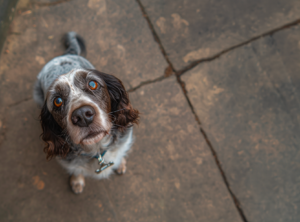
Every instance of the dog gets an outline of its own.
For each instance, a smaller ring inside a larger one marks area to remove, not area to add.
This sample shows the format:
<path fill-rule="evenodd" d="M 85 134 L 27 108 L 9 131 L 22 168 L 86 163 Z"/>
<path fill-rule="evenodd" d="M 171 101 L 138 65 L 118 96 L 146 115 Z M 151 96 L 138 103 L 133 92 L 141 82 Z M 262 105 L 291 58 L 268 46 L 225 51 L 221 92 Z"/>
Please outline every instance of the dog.
<path fill-rule="evenodd" d="M 44 151 L 47 155 L 48 160 L 55 157 L 62 166 L 67 170 L 70 175 L 70 183 L 72 191 L 77 194 L 82 193 L 85 185 L 85 177 L 92 177 L 98 179 L 106 178 L 114 172 L 118 174 L 124 174 L 126 170 L 126 162 L 125 157 L 133 143 L 133 125 L 138 124 L 139 116 L 139 111 L 133 108 L 131 104 L 127 93 L 121 81 L 115 76 L 97 71 L 91 63 L 83 57 L 86 51 L 84 40 L 76 32 L 70 32 L 65 35 L 64 41 L 66 48 L 64 55 L 56 57 L 47 63 L 38 74 L 34 89 L 33 95 L 34 99 L 41 109 L 40 120 L 43 132 L 41 136 L 45 143 Z"/>

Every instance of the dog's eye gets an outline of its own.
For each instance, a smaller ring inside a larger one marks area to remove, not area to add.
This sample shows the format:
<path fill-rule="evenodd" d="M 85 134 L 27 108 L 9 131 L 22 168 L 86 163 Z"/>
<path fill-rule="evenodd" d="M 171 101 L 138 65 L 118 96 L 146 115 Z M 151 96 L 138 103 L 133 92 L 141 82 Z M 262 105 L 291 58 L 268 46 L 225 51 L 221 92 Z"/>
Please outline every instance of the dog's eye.
<path fill-rule="evenodd" d="M 63 102 L 62 98 L 59 97 L 54 100 L 54 104 L 56 107 L 60 107 L 61 106 Z"/>
<path fill-rule="evenodd" d="M 89 84 L 89 88 L 93 90 L 97 89 L 98 85 L 98 83 L 94 81 L 90 81 Z"/>

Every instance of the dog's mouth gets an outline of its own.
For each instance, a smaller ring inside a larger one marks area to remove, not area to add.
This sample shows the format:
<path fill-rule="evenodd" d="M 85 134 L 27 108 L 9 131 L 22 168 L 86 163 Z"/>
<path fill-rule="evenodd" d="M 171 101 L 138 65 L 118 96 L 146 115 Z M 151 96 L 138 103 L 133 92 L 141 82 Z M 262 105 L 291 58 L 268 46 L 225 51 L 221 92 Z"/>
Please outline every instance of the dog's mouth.
<path fill-rule="evenodd" d="M 99 142 L 106 134 L 106 132 L 102 131 L 98 131 L 100 132 L 92 132 L 90 133 L 85 137 L 81 140 L 81 144 L 86 145 L 91 145 Z"/>

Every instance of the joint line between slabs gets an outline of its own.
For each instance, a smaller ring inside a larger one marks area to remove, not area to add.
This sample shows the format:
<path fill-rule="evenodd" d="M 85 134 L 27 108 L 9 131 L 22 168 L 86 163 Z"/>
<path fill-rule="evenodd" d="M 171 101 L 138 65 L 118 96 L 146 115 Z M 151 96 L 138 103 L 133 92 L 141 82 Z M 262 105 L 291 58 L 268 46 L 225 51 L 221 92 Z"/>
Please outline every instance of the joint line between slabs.
<path fill-rule="evenodd" d="M 173 71 L 175 74 L 176 72 L 176 71 L 173 66 L 162 44 L 160 39 L 157 34 L 151 21 L 144 7 L 140 1 L 141 0 L 136 0 L 141 10 L 143 15 L 146 20 L 151 31 L 155 41 L 158 43 L 160 50 L 164 57 L 167 62 Z"/>
<path fill-rule="evenodd" d="M 57 0 L 59 1 L 51 2 L 39 2 L 35 1 L 31 3 L 31 5 L 35 5 L 40 7 L 47 6 L 53 6 L 61 4 L 67 2 L 72 1 L 70 0 Z"/>
<path fill-rule="evenodd" d="M 272 35 L 278 32 L 286 29 L 300 24 L 300 19 L 298 19 L 294 21 L 286 24 L 279 27 L 266 32 L 257 36 L 253 37 L 248 40 L 238 44 L 230 47 L 210 57 L 200 59 L 192 62 L 187 66 L 180 70 L 176 73 L 179 77 L 180 76 L 184 74 L 188 71 L 200 64 L 205 62 L 209 62 L 214 60 L 231 51 L 248 44 L 259 39 L 267 36 Z"/>
<path fill-rule="evenodd" d="M 176 71 L 173 66 L 167 55 L 167 54 L 156 32 L 155 31 L 150 19 L 146 12 L 145 7 L 141 4 L 140 0 L 136 0 L 141 9 L 142 13 L 146 20 L 151 31 L 155 41 L 157 42 L 162 53 L 165 59 L 175 74 L 177 79 L 177 81 L 181 87 L 185 97 L 191 110 L 194 115 L 195 119 L 200 127 L 200 131 L 211 151 L 216 163 L 219 170 L 221 174 L 228 191 L 229 192 L 240 215 L 243 221 L 243 222 L 247 222 L 247 220 L 240 205 L 238 200 L 232 191 L 230 187 L 225 174 L 222 168 L 216 152 L 212 146 L 205 132 L 201 126 L 201 123 L 198 117 L 195 112 L 194 108 L 191 103 L 187 95 L 187 92 L 185 88 L 184 82 L 181 81 L 180 76 L 183 72 L 181 70 L 181 73 Z M 167 77 L 162 76 L 164 77 L 161 77 L 156 80 L 143 83 L 138 86 L 134 88 L 129 90 L 129 92 L 135 91 L 137 89 L 145 85 L 158 81 L 162 80 Z M 198 62 L 198 63 L 193 66 L 195 66 L 201 62 Z M 186 71 L 188 70 L 183 70 Z"/>
<path fill-rule="evenodd" d="M 196 113 L 194 108 L 187 94 L 187 92 L 185 88 L 185 84 L 180 78 L 180 76 L 177 76 L 177 81 L 181 87 L 181 88 L 186 99 L 191 110 L 194 115 L 195 119 L 199 126 L 200 130 L 200 132 L 204 138 L 212 154 L 216 164 L 221 174 L 221 176 L 230 195 L 239 214 L 243 222 L 248 222 L 248 221 L 242 209 L 239 201 L 236 196 L 231 189 L 225 173 L 222 167 L 218 157 L 217 153 L 213 147 L 204 129 L 203 128 L 199 118 Z"/>

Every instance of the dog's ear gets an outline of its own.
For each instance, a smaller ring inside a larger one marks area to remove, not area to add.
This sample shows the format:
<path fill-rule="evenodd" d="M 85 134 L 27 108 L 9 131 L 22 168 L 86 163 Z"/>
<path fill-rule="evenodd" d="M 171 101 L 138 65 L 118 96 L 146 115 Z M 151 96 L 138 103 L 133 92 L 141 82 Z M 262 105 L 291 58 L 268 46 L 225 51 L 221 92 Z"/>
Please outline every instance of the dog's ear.
<path fill-rule="evenodd" d="M 45 101 L 41 111 L 40 120 L 43 132 L 41 135 L 43 140 L 46 142 L 46 147 L 45 145 L 44 151 L 47 155 L 47 160 L 49 160 L 53 157 L 58 156 L 65 157 L 69 151 L 69 146 L 65 140 L 65 139 L 62 134 L 62 129 L 57 123 L 50 112 L 49 111 L 47 107 L 47 101 Z"/>
<path fill-rule="evenodd" d="M 134 124 L 138 124 L 139 116 L 139 111 L 135 109 L 131 106 L 129 98 L 127 93 L 122 83 L 119 79 L 112 75 L 107 74 L 96 71 L 99 76 L 105 81 L 109 95 L 110 95 L 111 103 L 111 109 L 110 116 L 113 116 L 111 120 L 115 123 L 114 128 L 116 128 L 121 131 L 125 130 L 127 126 Z"/>

